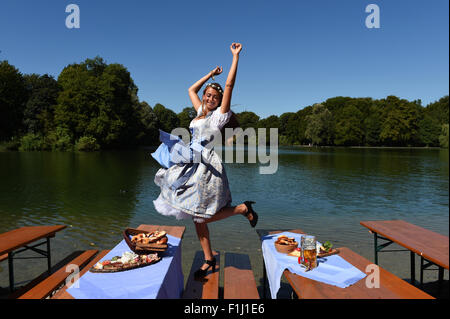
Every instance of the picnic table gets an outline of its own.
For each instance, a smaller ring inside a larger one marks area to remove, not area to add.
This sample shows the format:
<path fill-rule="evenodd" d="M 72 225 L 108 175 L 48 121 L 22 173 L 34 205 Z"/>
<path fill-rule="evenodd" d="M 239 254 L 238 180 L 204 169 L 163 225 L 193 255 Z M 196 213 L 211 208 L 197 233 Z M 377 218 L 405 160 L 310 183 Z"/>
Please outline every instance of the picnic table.
<path fill-rule="evenodd" d="M 26 258 L 47 258 L 48 270 L 49 274 L 51 271 L 51 260 L 50 239 L 55 237 L 56 232 L 60 231 L 67 227 L 66 225 L 56 225 L 52 226 L 31 226 L 23 227 L 0 234 L 0 261 L 8 258 L 9 277 L 10 291 L 14 291 L 14 270 L 13 259 L 23 259 L 20 257 L 14 257 L 18 254 L 28 250 L 35 252 L 45 257 L 23 257 Z M 45 239 L 45 241 L 33 245 L 29 245 L 41 239 Z M 46 250 L 36 248 L 43 245 L 46 244 Z"/>
<path fill-rule="evenodd" d="M 144 225 L 140 225 L 137 229 L 148 231 L 163 230 L 167 232 L 169 248 L 164 252 L 160 254 L 161 260 L 155 264 L 140 268 L 114 273 L 92 273 L 88 270 L 98 262 L 116 256 L 118 252 L 122 251 L 128 247 L 124 240 L 110 250 L 105 250 L 99 253 L 79 274 L 79 279 L 72 283 L 67 284 L 52 297 L 52 299 L 75 299 L 79 298 L 86 299 L 131 298 L 131 299 L 144 298 L 179 298 L 183 290 L 184 281 L 181 263 L 181 241 L 185 230 L 185 226 Z M 108 285 L 116 286 L 116 289 L 108 291 Z"/>
<path fill-rule="evenodd" d="M 431 231 L 402 220 L 382 220 L 380 221 L 361 221 L 360 224 L 369 229 L 370 232 L 374 234 L 374 242 L 375 264 L 378 264 L 378 253 L 391 244 L 395 243 L 405 248 L 410 251 L 411 283 L 415 284 L 415 254 L 421 256 L 420 269 L 420 284 L 423 285 L 423 271 L 431 265 L 437 265 L 439 273 L 438 276 L 439 283 L 442 283 L 444 269 L 449 269 L 449 237 Z M 379 239 L 387 241 L 381 244 L 377 244 Z"/>
<path fill-rule="evenodd" d="M 379 267 L 379 276 L 380 280 L 378 288 L 371 288 L 367 284 L 364 278 L 345 288 L 340 288 L 332 285 L 307 278 L 293 273 L 286 269 L 282 273 L 295 293 L 294 297 L 302 299 L 400 299 L 433 299 L 433 297 L 425 293 L 417 288 L 385 270 Z M 368 265 L 373 265 L 373 263 L 349 249 L 345 247 L 340 247 L 338 255 L 365 274 Z M 285 232 L 281 230 L 256 230 L 261 240 L 265 236 Z M 264 298 L 266 294 L 267 270 L 263 260 L 264 274 Z M 305 234 L 302 230 L 298 229 L 286 231 L 299 234 Z"/>

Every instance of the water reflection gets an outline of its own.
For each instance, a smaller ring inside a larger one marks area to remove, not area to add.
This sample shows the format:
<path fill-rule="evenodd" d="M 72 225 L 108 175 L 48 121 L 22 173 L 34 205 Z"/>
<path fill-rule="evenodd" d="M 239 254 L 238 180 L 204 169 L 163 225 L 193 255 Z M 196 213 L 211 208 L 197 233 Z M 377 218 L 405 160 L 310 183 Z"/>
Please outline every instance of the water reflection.
<path fill-rule="evenodd" d="M 298 228 L 316 235 L 319 240 L 329 240 L 340 246 L 346 246 L 370 259 L 372 250 L 372 238 L 359 224 L 360 220 L 402 219 L 448 236 L 448 180 L 448 150 L 428 149 L 306 148 L 284 147 L 279 149 L 277 173 L 270 175 L 259 174 L 260 163 L 225 163 L 234 205 L 253 199 L 260 218 L 257 228 L 270 229 L 287 229 Z M 121 240 L 121 231 L 127 227 L 136 227 L 141 224 L 182 225 L 187 227 L 183 242 L 183 258 L 189 268 L 191 261 L 189 257 L 200 248 L 191 220 L 180 221 L 157 214 L 152 203 L 159 194 L 159 189 L 154 183 L 154 176 L 159 167 L 147 151 L 125 151 L 89 153 L 28 152 L 0 152 L 0 233 L 26 225 L 63 224 L 70 226 L 55 238 L 55 259 L 76 249 L 110 249 Z M 210 232 L 214 249 L 231 252 L 247 252 L 253 260 L 260 260 L 260 246 L 257 236 L 241 215 L 210 224 Z M 5 273 L 0 271 L 2 278 L 7 281 Z"/>

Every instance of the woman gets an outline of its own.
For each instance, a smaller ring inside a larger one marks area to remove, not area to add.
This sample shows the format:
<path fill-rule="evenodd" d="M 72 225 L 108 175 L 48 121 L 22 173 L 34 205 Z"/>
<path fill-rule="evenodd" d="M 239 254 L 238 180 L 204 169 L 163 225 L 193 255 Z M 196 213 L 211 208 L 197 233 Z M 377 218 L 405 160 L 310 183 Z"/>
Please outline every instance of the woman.
<path fill-rule="evenodd" d="M 207 83 L 201 100 L 197 94 L 203 85 L 211 78 L 222 73 L 222 67 L 217 67 L 199 80 L 189 88 L 189 96 L 197 113 L 197 117 L 191 121 L 190 126 L 192 137 L 191 143 L 187 145 L 179 138 L 160 130 L 160 139 L 162 143 L 156 152 L 151 155 L 165 168 L 159 169 L 155 177 L 155 182 L 161 189 L 161 193 L 154 203 L 156 209 L 160 214 L 175 216 L 179 219 L 186 218 L 193 218 L 197 235 L 204 253 L 205 263 L 195 273 L 195 278 L 203 278 L 211 267 L 215 271 L 216 260 L 212 252 L 208 227 L 208 223 L 236 215 L 244 215 L 249 221 L 252 228 L 257 224 L 258 216 L 251 206 L 254 202 L 248 201 L 236 206 L 230 206 L 232 201 L 225 169 L 219 157 L 210 146 L 218 132 L 229 122 L 232 114 L 230 107 L 232 92 L 235 81 L 239 57 L 242 47 L 241 43 L 232 43 L 230 49 L 233 55 L 233 59 L 224 90 L 218 83 Z"/>

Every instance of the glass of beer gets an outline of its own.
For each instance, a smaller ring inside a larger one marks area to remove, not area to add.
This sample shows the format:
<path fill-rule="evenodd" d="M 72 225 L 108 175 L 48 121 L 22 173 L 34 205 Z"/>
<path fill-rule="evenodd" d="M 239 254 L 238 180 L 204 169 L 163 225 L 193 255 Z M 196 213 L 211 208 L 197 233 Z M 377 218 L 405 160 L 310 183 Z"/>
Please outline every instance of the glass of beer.
<path fill-rule="evenodd" d="M 315 236 L 305 235 L 306 236 L 302 236 L 301 243 L 301 250 L 302 264 L 306 269 L 306 271 L 311 270 L 317 267 L 317 259 L 316 240 Z"/>

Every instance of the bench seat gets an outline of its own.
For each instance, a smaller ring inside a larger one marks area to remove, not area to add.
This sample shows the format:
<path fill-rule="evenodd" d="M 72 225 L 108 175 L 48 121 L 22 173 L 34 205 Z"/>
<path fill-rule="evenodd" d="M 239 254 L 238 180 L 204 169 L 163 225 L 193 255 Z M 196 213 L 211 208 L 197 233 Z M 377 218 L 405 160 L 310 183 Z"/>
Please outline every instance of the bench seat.
<path fill-rule="evenodd" d="M 98 252 L 97 250 L 87 250 L 52 274 L 18 297 L 18 299 L 44 299 L 48 297 L 58 288 L 65 283 L 66 279 L 73 273 L 72 269 L 67 268 L 67 266 L 72 265 L 76 266 L 80 269 L 83 269 L 89 262 Z M 70 272 L 67 270 L 72 270 Z"/>
<path fill-rule="evenodd" d="M 235 253 L 225 253 L 224 282 L 224 299 L 258 299 L 260 298 L 248 255 Z"/>

